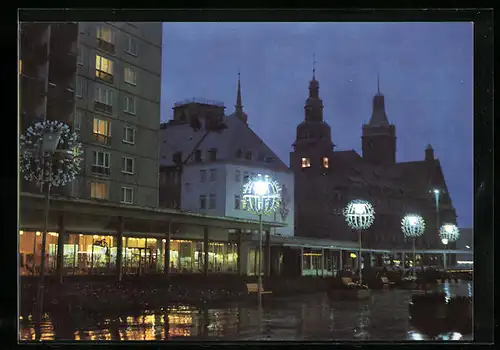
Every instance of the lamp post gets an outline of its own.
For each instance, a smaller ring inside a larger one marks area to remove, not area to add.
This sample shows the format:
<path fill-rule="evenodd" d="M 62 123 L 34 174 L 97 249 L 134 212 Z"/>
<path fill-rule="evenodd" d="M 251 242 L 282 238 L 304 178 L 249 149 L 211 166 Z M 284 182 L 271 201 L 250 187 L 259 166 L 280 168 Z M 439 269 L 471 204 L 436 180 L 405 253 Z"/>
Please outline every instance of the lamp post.
<path fill-rule="evenodd" d="M 419 215 L 415 214 L 408 214 L 403 217 L 401 224 L 402 231 L 405 236 L 412 239 L 413 251 L 413 276 L 416 280 L 416 253 L 415 242 L 416 238 L 420 236 L 424 233 L 425 227 L 425 222 L 423 218 Z"/>
<path fill-rule="evenodd" d="M 343 213 L 345 217 L 347 224 L 353 229 L 357 230 L 358 232 L 359 254 L 358 252 L 359 277 L 359 281 L 362 285 L 362 268 L 361 264 L 362 254 L 362 243 L 361 234 L 362 230 L 366 230 L 373 224 L 374 220 L 374 209 L 370 202 L 363 200 L 358 200 L 350 201 L 344 209 Z"/>
<path fill-rule="evenodd" d="M 27 128 L 26 133 L 20 136 L 20 146 L 21 152 L 20 167 L 26 180 L 35 181 L 41 186 L 46 185 L 44 213 L 44 229 L 42 233 L 40 269 L 40 273 L 36 299 L 36 319 L 39 323 L 42 318 L 43 308 L 46 244 L 48 227 L 50 200 L 50 191 L 52 186 L 63 186 L 70 182 L 79 173 L 82 153 L 81 143 L 78 142 L 78 135 L 70 130 L 66 124 L 58 121 L 45 120 Z M 56 159 L 55 154 L 61 155 Z"/>
<path fill-rule="evenodd" d="M 242 205 L 243 209 L 250 212 L 258 215 L 259 221 L 259 244 L 258 275 L 258 301 L 259 309 L 262 305 L 262 276 L 261 272 L 262 252 L 262 219 L 263 215 L 269 215 L 275 212 L 278 208 L 280 204 L 280 197 L 281 189 L 278 183 L 272 180 L 269 176 L 258 174 L 256 177 L 250 178 L 243 186 Z"/>
<path fill-rule="evenodd" d="M 457 226 L 453 224 L 446 223 L 441 226 L 439 233 L 439 237 L 440 237 L 442 242 L 445 246 L 445 251 L 443 254 L 443 260 L 444 270 L 447 271 L 447 261 L 446 251 L 448 248 L 448 243 L 454 242 L 458 239 L 459 235 L 459 231 Z"/>

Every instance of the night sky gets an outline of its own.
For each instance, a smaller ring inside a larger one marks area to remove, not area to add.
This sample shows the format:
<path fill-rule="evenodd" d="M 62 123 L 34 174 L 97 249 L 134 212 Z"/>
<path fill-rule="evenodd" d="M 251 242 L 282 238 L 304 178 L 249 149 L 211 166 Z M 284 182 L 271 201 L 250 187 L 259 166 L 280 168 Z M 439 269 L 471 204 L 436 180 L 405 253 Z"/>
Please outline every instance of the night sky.
<path fill-rule="evenodd" d="M 332 127 L 332 138 L 338 150 L 354 149 L 361 154 L 361 125 L 370 119 L 373 95 L 377 92 L 377 71 L 380 75 L 380 90 L 385 95 L 386 111 L 390 122 L 396 124 L 397 140 L 397 161 L 424 160 L 424 148 L 430 143 L 441 163 L 453 203 L 457 210 L 459 227 L 472 227 L 473 219 L 473 23 L 443 23 L 165 23 L 163 39 L 162 96 L 162 122 L 171 119 L 174 101 L 197 97 L 225 102 L 227 114 L 233 113 L 236 98 L 237 72 L 241 71 L 243 105 L 253 129 L 288 165 L 297 126 L 304 118 L 304 104 L 308 94 L 308 83 L 312 76 L 313 52 L 316 57 L 316 77 L 320 84 L 320 95 L 324 104 L 324 119 Z"/>

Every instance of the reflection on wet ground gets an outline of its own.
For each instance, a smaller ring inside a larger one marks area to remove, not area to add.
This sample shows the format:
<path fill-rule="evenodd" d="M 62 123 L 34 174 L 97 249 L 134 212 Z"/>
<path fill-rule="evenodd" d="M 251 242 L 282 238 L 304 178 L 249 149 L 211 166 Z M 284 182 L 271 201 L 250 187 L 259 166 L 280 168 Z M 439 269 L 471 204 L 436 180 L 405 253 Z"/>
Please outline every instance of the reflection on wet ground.
<path fill-rule="evenodd" d="M 88 319 L 74 317 L 72 321 L 52 319 L 48 314 L 40 330 L 41 340 L 159 340 L 176 339 L 277 340 L 374 340 L 387 341 L 410 340 L 433 340 L 411 328 L 408 322 L 408 304 L 414 291 L 402 290 L 374 291 L 370 301 L 330 301 L 325 294 L 308 295 L 286 298 L 277 298 L 267 304 L 261 312 L 251 302 L 232 304 L 223 309 L 198 309 L 186 306 L 176 306 L 167 309 L 145 312 L 141 315 L 120 315 L 114 318 Z M 459 295 L 470 296 L 472 292 L 472 282 L 446 283 L 439 288 L 450 296 Z M 35 330 L 31 321 L 31 315 L 20 320 L 20 340 L 36 340 Z M 472 340 L 472 335 L 462 335 L 458 333 L 441 334 L 437 339 L 446 340 Z"/>

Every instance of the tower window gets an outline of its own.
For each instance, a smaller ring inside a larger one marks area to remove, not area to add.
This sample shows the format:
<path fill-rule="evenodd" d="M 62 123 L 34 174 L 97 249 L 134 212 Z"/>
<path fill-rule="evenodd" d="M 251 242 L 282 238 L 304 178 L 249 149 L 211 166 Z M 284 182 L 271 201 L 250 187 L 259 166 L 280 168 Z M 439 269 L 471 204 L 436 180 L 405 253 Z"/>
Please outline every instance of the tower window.
<path fill-rule="evenodd" d="M 304 157 L 302 158 L 301 167 L 303 168 L 307 168 L 311 167 L 310 158 L 306 157 Z"/>
<path fill-rule="evenodd" d="M 327 157 L 323 157 L 322 161 L 324 169 L 325 168 L 329 168 L 329 158 Z"/>

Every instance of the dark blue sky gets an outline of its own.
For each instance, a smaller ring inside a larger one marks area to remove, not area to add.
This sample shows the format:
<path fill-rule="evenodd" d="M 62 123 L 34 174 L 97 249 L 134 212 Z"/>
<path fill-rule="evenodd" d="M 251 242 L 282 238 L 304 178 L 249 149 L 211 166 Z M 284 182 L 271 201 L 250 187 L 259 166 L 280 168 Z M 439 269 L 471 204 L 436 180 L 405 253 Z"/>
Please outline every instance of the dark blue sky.
<path fill-rule="evenodd" d="M 377 89 L 377 71 L 379 71 L 381 92 L 385 95 L 387 116 L 397 126 L 397 161 L 423 160 L 425 146 L 430 143 L 441 162 L 448 187 L 458 214 L 459 226 L 472 227 L 473 213 L 473 23 L 443 23 L 165 23 L 163 41 L 162 96 L 162 120 L 171 119 L 173 102 L 193 97 L 198 97 L 225 102 L 228 114 L 233 111 L 236 98 L 237 72 L 241 70 L 243 104 L 251 127 L 288 165 L 297 126 L 304 118 L 303 106 L 308 94 L 308 84 L 312 74 L 313 51 L 316 55 L 316 77 L 320 84 L 320 95 L 324 104 L 324 118 L 331 126 L 333 140 L 338 150 L 351 149 L 361 152 L 361 125 L 370 119 L 372 99 Z"/>

